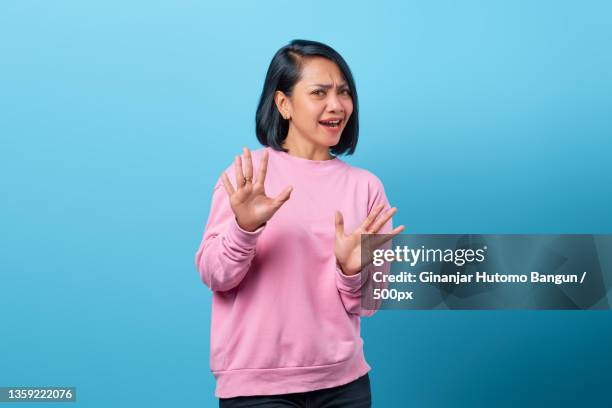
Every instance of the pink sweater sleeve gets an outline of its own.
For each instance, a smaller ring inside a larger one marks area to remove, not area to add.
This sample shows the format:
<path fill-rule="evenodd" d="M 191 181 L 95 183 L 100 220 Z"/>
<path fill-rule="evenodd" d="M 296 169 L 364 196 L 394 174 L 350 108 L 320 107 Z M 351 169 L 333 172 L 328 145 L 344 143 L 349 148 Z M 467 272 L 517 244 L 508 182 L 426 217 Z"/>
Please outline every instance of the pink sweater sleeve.
<path fill-rule="evenodd" d="M 219 178 L 214 189 L 209 217 L 200 246 L 195 255 L 195 264 L 203 282 L 207 286 L 213 291 L 228 291 L 238 286 L 249 270 L 255 251 L 257 239 L 265 227 L 265 225 L 252 232 L 243 230 L 237 223 L 229 202 L 229 198 Z"/>
<path fill-rule="evenodd" d="M 370 264 L 357 274 L 350 276 L 343 274 L 339 267 L 336 266 L 336 285 L 340 294 L 343 305 L 348 313 L 366 317 L 373 316 L 380 306 L 381 300 L 373 300 L 373 306 L 366 309 L 362 308 L 361 298 L 362 292 L 367 293 L 368 298 L 373 299 L 374 288 L 384 288 L 387 284 L 373 282 L 372 275 L 377 269 L 386 274 L 389 270 L 390 264 L 386 262 L 383 266 L 378 268 Z M 390 207 L 389 203 L 382 184 L 375 176 L 369 187 L 368 215 L 373 208 L 383 203 L 385 206 L 381 213 L 386 212 Z M 378 232 L 382 234 L 392 231 L 392 220 L 389 220 Z M 362 283 L 362 277 L 364 274 L 368 277 Z"/>

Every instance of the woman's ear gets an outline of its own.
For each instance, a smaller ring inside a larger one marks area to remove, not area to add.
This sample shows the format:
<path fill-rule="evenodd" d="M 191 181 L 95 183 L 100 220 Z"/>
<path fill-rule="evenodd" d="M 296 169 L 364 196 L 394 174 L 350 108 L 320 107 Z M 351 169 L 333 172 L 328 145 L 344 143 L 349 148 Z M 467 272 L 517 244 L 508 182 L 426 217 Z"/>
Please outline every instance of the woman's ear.
<path fill-rule="evenodd" d="M 274 98 L 275 103 L 279 112 L 283 118 L 287 120 L 291 118 L 291 112 L 290 107 L 291 109 L 289 98 L 281 91 L 275 91 Z"/>

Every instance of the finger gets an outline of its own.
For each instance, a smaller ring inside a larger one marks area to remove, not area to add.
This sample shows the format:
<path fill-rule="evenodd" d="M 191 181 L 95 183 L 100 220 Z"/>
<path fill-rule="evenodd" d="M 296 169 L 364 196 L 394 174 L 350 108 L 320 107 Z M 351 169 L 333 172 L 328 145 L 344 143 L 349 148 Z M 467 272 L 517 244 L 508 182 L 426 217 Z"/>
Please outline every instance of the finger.
<path fill-rule="evenodd" d="M 375 238 L 372 243 L 375 248 L 377 248 L 381 246 L 393 238 L 397 235 L 405 230 L 405 228 L 402 224 L 388 233 L 384 234 L 381 234 L 373 236 Z"/>
<path fill-rule="evenodd" d="M 262 185 L 263 185 L 266 177 L 268 160 L 268 151 L 264 150 L 259 166 L 258 174 L 256 182 L 261 184 Z"/>
<path fill-rule="evenodd" d="M 377 233 L 383 225 L 385 225 L 397 211 L 397 208 L 394 207 L 389 210 L 379 219 L 376 222 L 370 226 L 369 233 Z"/>
<path fill-rule="evenodd" d="M 241 158 L 238 154 L 235 159 L 235 167 L 236 189 L 240 189 L 244 184 L 244 174 L 243 174 Z"/>
<path fill-rule="evenodd" d="M 405 226 L 401 225 L 392 230 L 389 234 L 393 237 L 399 234 L 405 230 Z"/>
<path fill-rule="evenodd" d="M 335 226 L 336 236 L 340 238 L 344 236 L 344 222 L 342 213 L 340 211 L 336 211 L 335 222 Z"/>
<path fill-rule="evenodd" d="M 250 150 L 246 147 L 244 147 L 243 150 L 245 157 L 245 167 L 244 172 L 245 178 L 252 181 L 253 173 L 252 159 Z"/>
<path fill-rule="evenodd" d="M 224 187 L 228 195 L 230 196 L 234 193 L 234 189 L 228 177 L 224 171 L 221 176 Z"/>
<path fill-rule="evenodd" d="M 292 187 L 288 186 L 276 197 L 274 199 L 274 207 L 277 211 L 290 197 L 290 195 L 292 191 Z"/>
<path fill-rule="evenodd" d="M 360 228 L 364 231 L 368 231 L 368 228 L 372 222 L 373 222 L 384 207 L 384 204 L 379 205 L 373 209 L 361 225 Z"/>

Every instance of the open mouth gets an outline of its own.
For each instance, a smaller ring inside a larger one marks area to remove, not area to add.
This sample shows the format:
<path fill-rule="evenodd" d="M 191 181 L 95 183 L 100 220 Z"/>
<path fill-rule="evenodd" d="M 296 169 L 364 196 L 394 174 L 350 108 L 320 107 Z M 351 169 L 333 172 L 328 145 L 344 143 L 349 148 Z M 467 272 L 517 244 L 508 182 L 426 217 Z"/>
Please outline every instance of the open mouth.
<path fill-rule="evenodd" d="M 335 128 L 339 127 L 342 121 L 343 120 L 337 119 L 339 120 L 327 121 L 319 121 L 320 124 L 327 127 L 334 128 Z"/>

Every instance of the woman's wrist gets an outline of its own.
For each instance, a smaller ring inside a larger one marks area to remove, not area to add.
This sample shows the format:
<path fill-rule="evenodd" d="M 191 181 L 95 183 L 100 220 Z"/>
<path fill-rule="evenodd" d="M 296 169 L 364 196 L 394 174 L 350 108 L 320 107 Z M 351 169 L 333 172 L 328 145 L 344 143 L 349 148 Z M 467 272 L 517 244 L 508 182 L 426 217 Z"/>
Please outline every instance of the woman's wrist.
<path fill-rule="evenodd" d="M 344 268 L 338 260 L 337 259 L 336 264 L 341 273 L 346 276 L 351 276 L 355 275 L 360 272 L 358 271 L 351 271 Z"/>
<path fill-rule="evenodd" d="M 257 230 L 266 224 L 266 222 L 257 226 L 254 226 L 247 223 L 243 223 L 237 218 L 239 217 L 235 217 L 236 222 L 238 226 L 238 227 L 247 232 L 253 232 Z"/>

